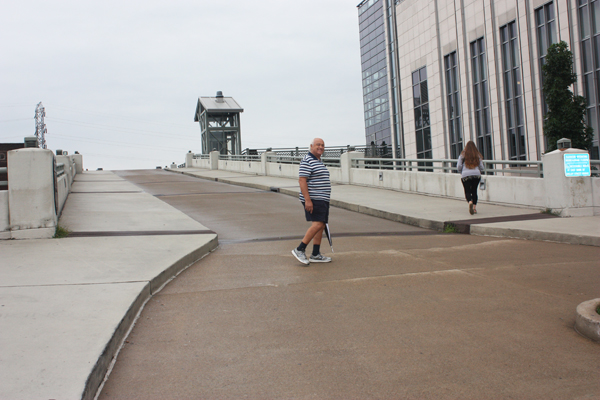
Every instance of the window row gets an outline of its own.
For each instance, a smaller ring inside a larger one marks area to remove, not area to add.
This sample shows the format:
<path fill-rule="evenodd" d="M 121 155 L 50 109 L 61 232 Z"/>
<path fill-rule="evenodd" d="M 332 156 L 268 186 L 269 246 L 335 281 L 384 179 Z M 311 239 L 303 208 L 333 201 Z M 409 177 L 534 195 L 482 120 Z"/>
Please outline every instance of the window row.
<path fill-rule="evenodd" d="M 362 32 L 360 37 L 361 37 L 360 43 L 361 47 L 363 47 L 370 42 L 380 37 L 384 37 L 383 34 L 384 30 L 383 19 L 376 24 L 377 25 L 373 25 L 373 31 L 369 33 L 365 32 Z"/>
<path fill-rule="evenodd" d="M 380 79 L 385 78 L 387 77 L 387 73 L 385 69 L 376 72 L 371 75 L 366 77 L 363 81 L 363 87 L 367 86 L 376 81 Z"/>
<path fill-rule="evenodd" d="M 379 38 L 373 41 L 361 49 L 361 58 L 364 58 L 366 56 L 369 58 L 371 58 L 366 55 L 370 52 L 372 53 L 370 54 L 377 54 L 385 50 L 385 44 L 384 39 L 383 37 L 379 37 Z"/>
<path fill-rule="evenodd" d="M 366 95 L 380 88 L 385 87 L 387 88 L 387 77 L 384 77 L 368 85 L 363 88 L 363 95 Z M 376 96 L 374 97 L 378 97 L 380 96 Z"/>
<path fill-rule="evenodd" d="M 367 78 L 369 76 L 386 68 L 386 60 L 381 60 L 375 63 L 374 63 L 369 67 L 365 69 L 363 69 L 362 75 L 363 79 Z"/>
<path fill-rule="evenodd" d="M 370 0 L 367 2 L 365 2 L 359 10 L 359 22 L 361 23 L 368 19 L 375 13 L 382 8 L 383 5 L 381 0 Z"/>

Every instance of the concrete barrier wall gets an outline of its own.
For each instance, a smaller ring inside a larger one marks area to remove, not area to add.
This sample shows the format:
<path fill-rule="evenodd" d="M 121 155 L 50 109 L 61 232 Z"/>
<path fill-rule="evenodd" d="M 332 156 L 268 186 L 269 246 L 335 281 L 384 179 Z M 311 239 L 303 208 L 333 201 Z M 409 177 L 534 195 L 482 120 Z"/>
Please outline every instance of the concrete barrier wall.
<path fill-rule="evenodd" d="M 592 184 L 593 200 L 593 204 L 595 208 L 596 209 L 600 209 L 600 178 L 592 178 Z"/>
<path fill-rule="evenodd" d="M 8 195 L 8 190 L 2 190 L 0 193 L 0 239 L 10 239 L 10 228 L 9 218 Z"/>
<path fill-rule="evenodd" d="M 224 160 L 218 160 L 218 169 L 243 173 L 252 174 L 257 174 L 257 175 L 261 173 L 261 163 L 259 162 L 238 161 Z"/>
<path fill-rule="evenodd" d="M 56 187 L 58 204 L 58 211 L 57 216 L 59 217 L 61 214 L 67 199 L 68 195 L 70 191 L 69 177 L 65 174 L 57 179 Z"/>
<path fill-rule="evenodd" d="M 332 182 L 337 183 L 341 183 L 343 182 L 342 177 L 342 169 L 339 167 L 327 167 L 330 173 L 330 178 Z"/>
<path fill-rule="evenodd" d="M 583 177 L 577 178 L 565 178 L 563 157 L 564 153 L 577 153 L 583 150 L 569 149 L 563 152 L 556 151 L 543 155 L 544 178 L 516 176 L 482 176 L 486 183 L 486 190 L 479 190 L 480 200 L 492 203 L 541 208 L 548 208 L 561 213 L 562 216 L 583 216 L 600 215 L 600 178 Z M 459 173 L 451 173 L 383 170 L 362 168 L 350 168 L 352 159 L 363 157 L 362 153 L 351 152 L 342 154 L 340 167 L 328 167 L 332 182 L 365 186 L 459 199 L 464 199 L 464 192 Z M 210 155 L 213 160 L 212 169 L 222 169 L 236 172 L 298 179 L 299 164 L 281 164 L 267 161 L 266 153 L 262 155 L 262 161 L 248 162 L 219 160 L 217 167 L 218 152 Z M 203 168 L 211 168 L 207 159 L 201 167 L 199 162 L 193 165 Z"/>
<path fill-rule="evenodd" d="M 15 239 L 46 238 L 53 237 L 59 216 L 63 208 L 78 170 L 83 168 L 81 155 L 65 156 L 54 156 L 52 151 L 38 148 L 24 148 L 8 151 L 8 171 L 9 189 L 5 191 L 0 191 L 0 239 Z M 64 164 L 64 174 L 55 178 L 55 164 Z"/>
<path fill-rule="evenodd" d="M 57 216 L 55 207 L 54 184 L 54 156 L 52 151 L 35 148 L 24 148 L 8 152 L 9 208 L 9 215 L 12 238 L 47 238 L 53 236 L 57 221 Z"/>
<path fill-rule="evenodd" d="M 202 159 L 198 158 L 196 159 L 192 159 L 191 166 L 192 167 L 199 168 L 210 169 L 210 159 Z"/>
<path fill-rule="evenodd" d="M 537 178 L 515 177 L 486 176 L 486 190 L 482 191 L 480 190 L 478 194 L 481 200 L 496 203 L 538 207 L 545 208 L 545 194 L 544 179 Z"/>
<path fill-rule="evenodd" d="M 267 162 L 266 169 L 266 174 L 269 176 L 283 177 L 287 178 L 298 179 L 299 169 L 299 164 L 282 164 Z"/>
<path fill-rule="evenodd" d="M 64 175 L 57 178 L 56 186 L 58 205 L 58 216 L 60 216 L 72 187 L 73 182 L 79 168 L 77 164 L 82 161 L 81 155 L 66 155 L 68 156 L 60 155 L 56 157 L 56 164 L 64 164 Z"/>

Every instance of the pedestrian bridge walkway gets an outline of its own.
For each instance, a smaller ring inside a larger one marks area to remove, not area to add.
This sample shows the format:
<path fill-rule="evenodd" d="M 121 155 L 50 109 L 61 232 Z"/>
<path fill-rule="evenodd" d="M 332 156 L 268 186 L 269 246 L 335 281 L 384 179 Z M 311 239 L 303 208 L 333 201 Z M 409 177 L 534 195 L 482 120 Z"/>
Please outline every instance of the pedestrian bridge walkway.
<path fill-rule="evenodd" d="M 227 185 L 207 189 L 192 177 L 237 185 L 236 192 L 249 191 L 244 201 L 249 202 L 261 193 L 277 192 L 296 196 L 298 191 L 297 181 L 287 178 L 250 175 L 226 171 L 183 168 L 172 171 L 86 172 L 77 174 L 58 224 L 71 230 L 71 236 L 63 239 L 11 240 L 0 241 L 0 311 L 4 328 L 0 330 L 1 355 L 0 372 L 0 398 L 21 399 L 44 398 L 93 399 L 101 385 L 128 333 L 145 304 L 167 283 L 181 272 L 216 248 L 219 242 L 214 227 L 219 224 L 231 226 L 235 221 L 209 219 L 210 212 L 206 213 L 206 225 L 191 217 L 201 206 L 196 203 L 187 204 L 184 212 L 160 200 L 167 195 L 182 199 L 199 191 L 216 200 L 233 190 Z M 487 235 L 582 244 L 583 267 L 569 270 L 570 293 L 577 293 L 576 298 L 563 301 L 564 293 L 553 310 L 572 316 L 576 304 L 592 295 L 597 275 L 590 276 L 600 237 L 599 217 L 575 218 L 539 218 L 539 210 L 480 203 L 478 216 L 470 216 L 464 201 L 366 187 L 338 184 L 333 187 L 332 205 L 348 210 L 436 230 L 430 232 L 442 238 L 461 236 L 441 234 L 441 230 L 450 223 L 469 228 L 471 235 Z M 516 311 L 520 308 L 519 291 L 506 289 L 501 296 L 508 296 Z M 594 343 L 583 341 L 576 344 L 583 354 L 592 354 Z M 284 236 L 291 226 L 282 221 L 273 236 Z M 266 202 L 263 218 L 279 216 Z M 552 282 L 564 281 L 561 268 L 554 275 Z M 571 347 L 553 339 L 555 349 Z M 585 371 L 590 371 L 595 359 L 586 361 Z M 524 246 L 520 246 L 519 254 L 529 254 Z M 289 239 L 295 241 L 298 233 L 291 233 Z M 527 297 L 538 291 L 523 291 Z M 331 226 L 335 237 L 336 226 Z"/>

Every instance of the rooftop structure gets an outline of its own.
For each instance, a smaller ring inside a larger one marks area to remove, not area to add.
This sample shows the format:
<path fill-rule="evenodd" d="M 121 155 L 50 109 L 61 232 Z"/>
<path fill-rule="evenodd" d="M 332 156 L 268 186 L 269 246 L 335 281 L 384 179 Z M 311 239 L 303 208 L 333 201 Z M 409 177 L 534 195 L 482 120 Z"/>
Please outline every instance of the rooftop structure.
<path fill-rule="evenodd" d="M 202 138 L 202 153 L 207 154 L 214 150 L 218 151 L 222 154 L 241 154 L 241 142 L 240 113 L 244 111 L 238 103 L 231 97 L 224 97 L 221 91 L 218 91 L 215 97 L 199 97 L 196 109 L 194 121 L 199 122 Z"/>

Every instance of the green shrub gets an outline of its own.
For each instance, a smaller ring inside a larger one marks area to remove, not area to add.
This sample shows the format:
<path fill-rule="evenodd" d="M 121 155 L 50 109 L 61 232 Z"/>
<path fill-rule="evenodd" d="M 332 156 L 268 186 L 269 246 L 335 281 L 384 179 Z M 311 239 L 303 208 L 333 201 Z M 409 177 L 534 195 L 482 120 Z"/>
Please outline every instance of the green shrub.
<path fill-rule="evenodd" d="M 444 227 L 444 233 L 458 233 L 460 232 L 458 228 L 454 224 L 450 223 L 446 223 Z"/>

